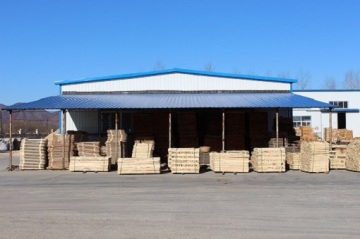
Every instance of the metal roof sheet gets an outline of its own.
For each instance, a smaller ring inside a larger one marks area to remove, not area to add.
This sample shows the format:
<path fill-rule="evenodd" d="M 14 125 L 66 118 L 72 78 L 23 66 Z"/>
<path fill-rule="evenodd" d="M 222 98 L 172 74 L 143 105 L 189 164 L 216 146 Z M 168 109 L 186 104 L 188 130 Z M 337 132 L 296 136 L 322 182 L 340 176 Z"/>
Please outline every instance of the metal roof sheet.
<path fill-rule="evenodd" d="M 238 74 L 224 73 L 204 71 L 191 70 L 187 69 L 175 68 L 170 69 L 160 70 L 155 71 L 143 72 L 126 74 L 112 75 L 108 76 L 92 77 L 72 80 L 68 80 L 60 81 L 55 82 L 55 85 L 63 85 L 83 83 L 89 82 L 104 81 L 123 79 L 128 79 L 132 78 L 152 76 L 157 75 L 177 73 L 190 74 L 208 76 L 212 76 L 228 78 L 243 79 L 257 80 L 264 81 L 281 82 L 286 83 L 296 83 L 297 81 L 296 79 L 282 78 L 274 77 L 258 76 Z"/>
<path fill-rule="evenodd" d="M 118 94 L 85 94 L 65 95 L 51 96 L 27 103 L 21 103 L 6 107 L 5 110 L 25 110 L 48 109 L 152 109 L 191 108 L 321 108 L 334 107 L 332 105 L 309 98 L 291 93 L 120 93 Z"/>

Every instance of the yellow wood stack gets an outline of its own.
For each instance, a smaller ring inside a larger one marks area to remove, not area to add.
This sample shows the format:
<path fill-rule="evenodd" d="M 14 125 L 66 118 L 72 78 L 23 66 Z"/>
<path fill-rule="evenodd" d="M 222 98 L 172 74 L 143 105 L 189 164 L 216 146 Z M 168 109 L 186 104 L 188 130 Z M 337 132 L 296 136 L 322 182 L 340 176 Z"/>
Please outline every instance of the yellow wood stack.
<path fill-rule="evenodd" d="M 329 158 L 330 150 L 329 143 L 328 143 L 324 141 L 316 141 L 310 142 L 306 141 L 302 141 L 301 144 L 300 151 L 301 155 L 300 170 L 305 172 L 316 173 L 321 173 L 321 172 L 325 173 L 329 172 Z"/>
<path fill-rule="evenodd" d="M 300 168 L 300 152 L 287 152 L 286 155 L 286 161 L 289 166 L 289 169 L 294 170 L 299 170 Z"/>
<path fill-rule="evenodd" d="M 132 154 L 132 158 L 152 158 L 153 156 L 154 145 L 154 141 L 144 141 L 142 142 L 135 142 L 133 148 Z"/>
<path fill-rule="evenodd" d="M 306 140 L 315 141 L 319 139 L 319 138 L 315 133 L 314 135 L 313 130 L 311 126 L 300 126 L 301 136 L 300 136 L 302 140 Z"/>
<path fill-rule="evenodd" d="M 100 156 L 101 150 L 100 142 L 98 141 L 93 141 L 91 142 L 80 142 L 76 143 L 76 147 L 78 152 L 78 156 L 85 157 L 90 156 L 88 157 Z"/>
<path fill-rule="evenodd" d="M 108 172 L 110 169 L 110 158 L 106 156 L 73 156 L 70 158 L 69 171 L 70 171 L 76 172 L 74 171 L 87 172 Z"/>
<path fill-rule="evenodd" d="M 343 129 L 339 129 L 333 128 L 332 131 L 332 141 L 334 142 L 341 141 L 352 140 L 353 138 L 353 131 L 351 130 Z M 330 129 L 328 128 L 324 128 L 324 137 L 325 141 L 330 141 Z"/>
<path fill-rule="evenodd" d="M 117 162 L 118 166 L 118 171 L 117 169 L 118 174 L 160 174 L 160 168 L 161 170 L 160 161 L 160 157 L 156 157 L 152 158 L 119 158 Z"/>
<path fill-rule="evenodd" d="M 215 172 L 219 172 L 223 173 L 228 172 L 234 173 L 243 172 L 249 172 L 249 159 L 250 157 L 249 152 L 244 150 L 245 151 L 228 151 L 219 153 L 217 152 L 211 152 L 210 155 L 210 161 L 211 169 Z"/>
<path fill-rule="evenodd" d="M 356 140 L 355 140 L 349 144 L 348 145 L 346 152 L 346 160 L 345 164 L 346 166 L 346 170 L 359 172 L 360 170 L 360 140 L 358 139 Z"/>
<path fill-rule="evenodd" d="M 20 153 L 20 158 L 19 169 L 22 170 L 44 170 L 47 163 L 47 139 L 28 139 L 24 138 L 21 142 Z"/>
<path fill-rule="evenodd" d="M 199 148 L 169 148 L 168 151 L 168 165 L 172 173 L 179 173 L 183 174 L 188 173 L 200 173 L 200 160 L 199 162 L 200 153 Z"/>
<path fill-rule="evenodd" d="M 346 169 L 346 164 L 345 166 L 346 158 L 346 151 L 347 145 L 332 145 L 333 149 L 334 150 L 330 151 L 330 169 Z"/>
<path fill-rule="evenodd" d="M 288 139 L 286 138 L 278 138 L 278 140 L 275 138 L 271 138 L 268 142 L 268 146 L 269 148 L 284 147 L 288 147 Z M 277 143 L 278 141 L 278 145 Z"/>
<path fill-rule="evenodd" d="M 340 141 L 345 140 L 352 140 L 353 138 L 353 132 L 352 130 L 342 129 L 338 129 L 338 137 Z"/>
<path fill-rule="evenodd" d="M 119 129 L 116 133 L 116 130 L 107 130 L 107 141 L 105 142 L 106 148 L 106 156 L 111 157 L 111 164 L 116 164 L 116 162 L 117 158 L 126 156 L 125 155 L 125 145 L 121 143 L 128 141 L 127 140 L 127 135 L 124 130 Z"/>
<path fill-rule="evenodd" d="M 251 158 L 251 164 L 254 171 L 259 172 L 285 172 L 285 163 L 286 157 L 285 152 L 285 148 L 281 147 L 282 148 L 254 148 Z"/>

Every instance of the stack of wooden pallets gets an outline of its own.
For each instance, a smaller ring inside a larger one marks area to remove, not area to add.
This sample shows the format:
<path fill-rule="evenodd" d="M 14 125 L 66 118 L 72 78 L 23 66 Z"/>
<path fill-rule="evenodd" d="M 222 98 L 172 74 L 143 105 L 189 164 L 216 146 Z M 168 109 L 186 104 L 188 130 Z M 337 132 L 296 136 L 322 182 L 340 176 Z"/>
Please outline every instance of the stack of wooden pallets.
<path fill-rule="evenodd" d="M 51 134 L 47 137 L 48 141 L 48 165 L 47 169 L 55 170 L 60 169 L 68 169 L 70 157 L 77 154 L 76 149 L 75 143 L 86 140 L 87 136 L 86 132 L 80 131 L 68 131 L 68 134 L 65 135 L 65 149 L 63 142 L 63 136 L 59 134 Z M 63 163 L 63 150 L 65 150 L 65 157 Z"/>
<path fill-rule="evenodd" d="M 254 148 L 251 158 L 251 164 L 254 171 L 259 172 L 285 172 L 285 163 L 286 157 L 285 152 L 285 148 Z"/>
<path fill-rule="evenodd" d="M 356 140 L 355 140 L 349 144 L 348 145 L 346 152 L 346 160 L 345 164 L 346 166 L 346 170 L 359 172 L 360 170 L 360 140 L 358 139 Z"/>
<path fill-rule="evenodd" d="M 228 151 L 220 153 L 216 152 L 212 152 L 210 153 L 211 169 L 215 172 L 219 172 L 224 173 L 228 172 L 232 173 L 245 172 L 249 172 L 249 160 L 250 156 L 248 151 L 242 150 L 244 151 Z"/>
<path fill-rule="evenodd" d="M 288 139 L 286 138 L 278 138 L 278 140 L 275 138 L 271 138 L 268 143 L 268 147 L 270 148 L 283 147 L 288 147 Z M 277 143 L 278 141 L 278 145 Z"/>
<path fill-rule="evenodd" d="M 300 168 L 300 152 L 286 152 L 286 161 L 289 166 L 289 169 L 294 170 L 299 170 Z"/>
<path fill-rule="evenodd" d="M 154 145 L 154 141 L 144 141 L 140 142 L 135 142 L 132 153 L 132 158 L 152 158 L 153 156 Z"/>
<path fill-rule="evenodd" d="M 324 172 L 325 173 L 329 172 L 329 156 L 330 150 L 329 145 L 327 142 L 323 141 L 314 141 L 310 142 L 306 141 L 302 141 L 301 144 L 300 151 L 301 155 L 300 170 L 305 172 L 318 173 Z"/>
<path fill-rule="evenodd" d="M 96 156 L 100 156 L 101 150 L 100 142 L 98 141 L 94 141 L 90 142 L 80 142 L 76 143 L 77 153 L 78 151 L 78 156 L 86 157 L 89 156 L 91 157 Z"/>
<path fill-rule="evenodd" d="M 353 138 L 353 132 L 352 130 L 342 129 L 338 129 L 338 137 L 340 141 L 345 140 L 352 140 Z"/>
<path fill-rule="evenodd" d="M 347 145 L 332 145 L 332 151 L 330 151 L 330 169 L 346 169 L 346 164 L 345 166 L 346 158 L 346 151 Z"/>
<path fill-rule="evenodd" d="M 148 157 L 144 158 L 138 157 L 140 158 L 119 158 L 117 162 L 118 164 L 118 174 L 160 174 L 160 168 L 161 170 L 160 161 L 160 157 Z"/>
<path fill-rule="evenodd" d="M 333 127 L 331 131 L 330 130 L 330 128 L 324 128 L 324 136 L 323 136 L 325 141 L 329 142 L 330 140 L 330 132 L 333 132 L 332 133 L 332 142 L 337 142 L 338 140 L 338 129 L 334 128 Z"/>
<path fill-rule="evenodd" d="M 47 163 L 47 151 L 46 153 L 47 145 L 47 139 L 24 139 L 21 141 L 20 154 L 20 161 L 19 168 L 22 170 L 44 170 Z"/>
<path fill-rule="evenodd" d="M 311 126 L 300 126 L 301 134 L 301 139 L 306 140 L 318 140 L 319 137 L 316 135 L 315 135 Z"/>
<path fill-rule="evenodd" d="M 120 157 L 125 157 L 126 152 L 125 151 L 125 147 L 126 149 L 124 142 L 128 141 L 127 140 L 127 136 L 124 130 L 117 130 L 119 131 L 113 130 L 107 130 L 107 139 L 105 143 L 106 147 L 106 156 L 111 158 L 111 164 L 116 164 L 117 159 Z"/>
<path fill-rule="evenodd" d="M 168 165 L 172 173 L 179 173 L 183 174 L 188 173 L 200 173 L 200 161 L 199 163 L 200 152 L 199 148 L 169 148 L 168 151 Z"/>
<path fill-rule="evenodd" d="M 98 172 L 108 172 L 110 169 L 110 158 L 106 156 L 102 156 L 98 155 L 99 156 L 73 156 L 70 158 L 69 171 L 76 171 L 85 172 L 89 171 Z"/>
<path fill-rule="evenodd" d="M 206 153 L 200 152 L 199 159 L 199 164 L 202 165 L 210 165 L 210 153 Z"/>

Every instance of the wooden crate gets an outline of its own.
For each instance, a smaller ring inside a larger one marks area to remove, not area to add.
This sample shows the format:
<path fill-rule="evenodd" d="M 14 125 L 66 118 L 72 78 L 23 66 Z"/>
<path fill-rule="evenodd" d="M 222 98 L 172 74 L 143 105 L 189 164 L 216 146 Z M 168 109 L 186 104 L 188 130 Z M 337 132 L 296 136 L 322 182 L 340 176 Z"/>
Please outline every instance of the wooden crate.
<path fill-rule="evenodd" d="M 93 156 L 95 157 L 87 156 L 73 156 L 70 158 L 69 171 L 70 171 L 76 172 L 74 171 L 89 172 L 108 172 L 110 169 L 110 158 L 106 156 Z"/>
<path fill-rule="evenodd" d="M 117 169 L 118 174 L 160 174 L 160 157 L 150 157 L 148 158 L 119 158 L 117 162 L 118 166 L 118 171 Z"/>
<path fill-rule="evenodd" d="M 300 149 L 301 155 L 300 170 L 304 172 L 317 173 L 325 173 L 329 172 L 329 163 L 330 149 L 329 144 L 325 141 L 303 141 L 302 140 Z"/>
<path fill-rule="evenodd" d="M 21 141 L 20 154 L 20 158 L 19 169 L 22 170 L 44 170 L 47 164 L 47 139 L 28 139 L 26 138 Z"/>
<path fill-rule="evenodd" d="M 286 168 L 285 167 L 285 163 L 286 157 L 285 152 L 285 148 L 254 148 L 253 153 L 252 151 L 251 161 L 252 169 L 257 172 L 285 172 Z"/>
<path fill-rule="evenodd" d="M 289 169 L 294 170 L 299 170 L 300 168 L 300 159 L 301 157 L 300 152 L 287 152 L 286 155 L 286 161 L 289 166 Z"/>
<path fill-rule="evenodd" d="M 349 144 L 348 144 L 346 152 L 346 163 L 345 161 L 346 170 L 360 172 L 360 140 L 358 139 L 356 140 L 355 140 Z"/>
<path fill-rule="evenodd" d="M 168 151 L 168 165 L 172 173 L 179 173 L 183 174 L 188 173 L 200 173 L 200 152 L 199 148 L 169 148 Z"/>
<path fill-rule="evenodd" d="M 220 153 L 216 152 L 211 152 L 210 155 L 210 163 L 211 169 L 215 172 L 219 172 L 224 173 L 228 172 L 232 173 L 245 172 L 249 172 L 249 160 L 250 156 L 248 151 L 242 150 L 244 151 L 228 151 Z"/>

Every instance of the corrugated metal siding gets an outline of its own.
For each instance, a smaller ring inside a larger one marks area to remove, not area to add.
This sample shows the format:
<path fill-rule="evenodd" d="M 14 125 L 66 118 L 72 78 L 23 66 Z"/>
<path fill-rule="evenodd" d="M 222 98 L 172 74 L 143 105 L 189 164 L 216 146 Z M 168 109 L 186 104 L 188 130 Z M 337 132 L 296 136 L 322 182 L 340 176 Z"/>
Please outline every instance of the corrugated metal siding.
<path fill-rule="evenodd" d="M 290 84 L 286 82 L 280 82 L 260 81 L 244 79 L 239 79 L 219 77 L 186 74 L 176 73 L 168 74 L 153 76 L 135 78 L 96 82 L 76 83 L 62 86 L 62 92 L 103 92 L 126 91 L 213 91 L 222 90 L 253 91 L 257 91 L 264 90 L 269 91 L 273 90 L 280 91 L 290 91 Z"/>
<path fill-rule="evenodd" d="M 69 111 L 66 116 L 66 126 L 67 130 L 70 130 L 85 131 L 91 134 L 96 133 L 97 133 L 98 125 L 98 112 L 99 111 L 96 110 L 92 111 Z"/>
<path fill-rule="evenodd" d="M 180 93 L 170 93 L 146 94 L 135 93 L 131 94 L 105 94 L 65 95 L 55 96 L 28 103 L 14 105 L 5 108 L 14 110 L 19 109 L 141 109 L 196 108 L 299 108 L 322 107 L 329 107 L 330 105 L 313 99 L 290 93 Z"/>

